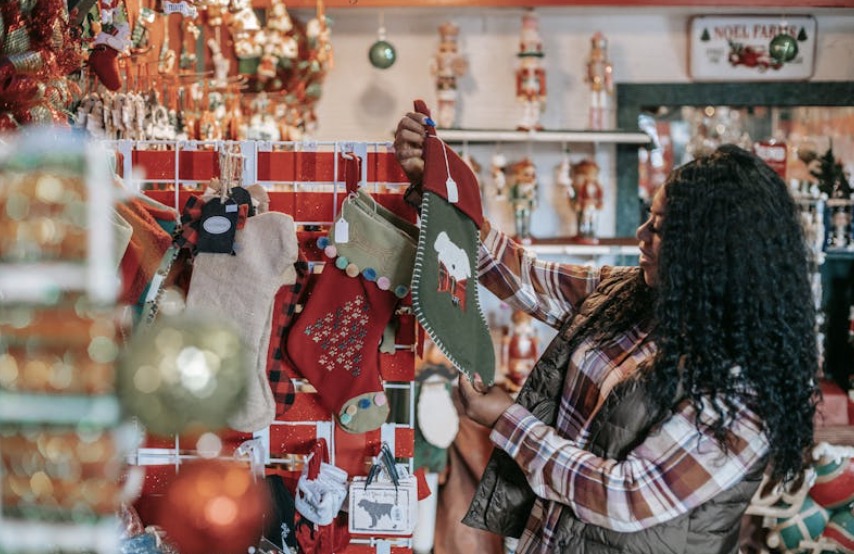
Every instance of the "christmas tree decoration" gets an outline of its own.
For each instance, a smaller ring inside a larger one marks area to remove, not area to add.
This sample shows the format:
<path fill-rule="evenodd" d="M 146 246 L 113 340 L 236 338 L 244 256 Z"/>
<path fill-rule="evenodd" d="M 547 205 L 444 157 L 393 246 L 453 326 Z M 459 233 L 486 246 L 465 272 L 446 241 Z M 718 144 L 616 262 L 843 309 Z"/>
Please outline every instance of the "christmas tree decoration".
<path fill-rule="evenodd" d="M 225 427 L 230 416 L 242 406 L 246 396 L 248 365 L 244 348 L 237 334 L 222 322 L 185 316 L 168 318 L 162 317 L 153 325 L 136 333 L 131 339 L 118 360 L 117 391 L 127 413 L 137 417 L 150 432 L 159 435 L 171 435 L 197 429 L 213 430 Z"/>
<path fill-rule="evenodd" d="M 845 553 L 849 553 L 854 552 L 854 508 L 850 507 L 833 514 L 821 537 L 836 547 L 836 552 Z"/>
<path fill-rule="evenodd" d="M 79 42 L 71 39 L 66 3 L 61 0 L 14 1 L 10 0 L 0 5 L 0 31 L 4 37 L 3 48 L 0 58 L 0 129 L 13 129 L 22 124 L 67 124 L 67 111 L 71 100 L 71 96 L 66 76 L 81 67 L 82 59 Z"/>
<path fill-rule="evenodd" d="M 772 58 L 782 63 L 789 62 L 793 60 L 797 57 L 799 50 L 796 38 L 787 33 L 782 33 L 775 36 L 771 41 L 769 45 L 769 52 Z"/>
<path fill-rule="evenodd" d="M 379 69 L 387 69 L 395 63 L 396 59 L 396 51 L 393 45 L 386 40 L 386 30 L 383 21 L 384 16 L 382 12 L 380 14 L 380 23 L 378 31 L 378 38 L 369 49 L 368 56 L 372 66 Z"/>
<path fill-rule="evenodd" d="M 264 514 L 269 511 L 267 493 L 262 482 L 255 480 L 248 467 L 242 463 L 213 460 L 197 460 L 181 465 L 177 476 L 168 486 L 163 496 L 159 497 L 154 516 L 154 523 L 162 528 L 167 536 L 182 554 L 209 554 L 213 552 L 245 552 L 252 546 L 256 545 L 261 536 Z"/>
<path fill-rule="evenodd" d="M 778 519 L 775 525 L 768 534 L 767 543 L 770 547 L 788 552 L 799 552 L 801 542 L 806 540 L 811 541 L 819 537 L 824 530 L 830 518 L 830 512 L 815 502 L 811 497 L 807 496 L 797 513 L 790 517 Z"/>

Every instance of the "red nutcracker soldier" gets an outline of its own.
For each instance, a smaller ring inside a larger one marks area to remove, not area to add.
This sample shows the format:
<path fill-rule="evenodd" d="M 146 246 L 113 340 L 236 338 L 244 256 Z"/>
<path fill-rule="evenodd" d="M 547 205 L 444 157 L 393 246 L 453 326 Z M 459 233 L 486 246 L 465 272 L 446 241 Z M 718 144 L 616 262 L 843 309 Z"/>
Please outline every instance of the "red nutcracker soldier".
<path fill-rule="evenodd" d="M 612 67 L 607 55 L 608 40 L 600 32 L 596 32 L 591 38 L 591 49 L 587 64 L 587 75 L 586 80 L 589 84 L 591 89 L 591 95 L 589 111 L 589 129 L 600 130 L 607 128 L 608 122 L 608 112 L 610 108 L 610 98 L 613 93 L 613 80 Z"/>
<path fill-rule="evenodd" d="M 516 75 L 517 100 L 523 104 L 523 115 L 517 127 L 520 130 L 541 130 L 540 117 L 546 103 L 546 77 L 542 62 L 544 55 L 542 43 L 538 28 L 538 17 L 534 11 L 527 11 L 522 19 L 522 29 L 520 39 L 520 50 L 517 56 L 520 62 Z"/>
<path fill-rule="evenodd" d="M 539 355 L 538 340 L 531 316 L 523 311 L 518 310 L 513 312 L 511 319 L 513 325 L 507 345 L 507 387 L 512 393 L 520 390 L 534 366 Z"/>
<path fill-rule="evenodd" d="M 436 80 L 437 108 L 436 119 L 439 128 L 453 128 L 456 119 L 457 91 L 457 78 L 462 76 L 468 69 L 467 61 L 458 51 L 459 28 L 451 22 L 446 22 L 438 28 L 440 35 L 440 42 L 438 50 L 431 63 L 431 72 Z"/>
<path fill-rule="evenodd" d="M 595 242 L 599 212 L 603 207 L 603 190 L 599 180 L 599 166 L 591 160 L 586 159 L 572 165 L 571 170 L 572 185 L 575 191 L 574 205 L 576 210 L 578 226 L 578 237 L 590 242 Z"/>

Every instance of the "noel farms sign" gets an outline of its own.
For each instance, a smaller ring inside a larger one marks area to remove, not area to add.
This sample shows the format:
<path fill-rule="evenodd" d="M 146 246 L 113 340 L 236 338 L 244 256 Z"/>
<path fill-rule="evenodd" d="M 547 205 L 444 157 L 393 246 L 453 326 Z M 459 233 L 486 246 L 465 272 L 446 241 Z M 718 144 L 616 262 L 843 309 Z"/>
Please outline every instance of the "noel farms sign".
<path fill-rule="evenodd" d="M 817 26 L 814 18 L 810 16 L 766 17 L 753 16 L 700 16 L 691 18 L 689 44 L 689 74 L 696 81 L 801 80 L 809 78 L 813 75 Z"/>

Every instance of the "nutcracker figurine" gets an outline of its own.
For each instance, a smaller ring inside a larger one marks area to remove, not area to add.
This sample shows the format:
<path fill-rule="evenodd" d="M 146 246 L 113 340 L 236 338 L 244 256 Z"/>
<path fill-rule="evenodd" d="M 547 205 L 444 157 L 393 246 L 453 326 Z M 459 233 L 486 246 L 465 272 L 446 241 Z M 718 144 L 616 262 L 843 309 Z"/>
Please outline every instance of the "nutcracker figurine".
<path fill-rule="evenodd" d="M 513 324 L 507 346 L 507 388 L 512 392 L 517 392 L 522 386 L 535 365 L 539 353 L 537 333 L 532 323 L 532 316 L 520 310 L 515 310 L 510 318 Z"/>
<path fill-rule="evenodd" d="M 541 130 L 540 117 L 546 103 L 546 75 L 541 61 L 544 56 L 543 47 L 538 28 L 538 17 L 534 11 L 527 11 L 523 17 L 520 41 L 520 49 L 517 55 L 520 61 L 516 74 L 517 100 L 523 104 L 523 115 L 517 127 L 520 130 Z"/>
<path fill-rule="evenodd" d="M 587 64 L 587 74 L 586 81 L 590 84 L 591 94 L 589 112 L 589 128 L 595 130 L 605 129 L 608 123 L 608 115 L 610 108 L 610 97 L 613 93 L 613 82 L 612 65 L 608 59 L 607 50 L 608 45 L 607 40 L 600 32 L 596 32 L 591 38 L 591 49 Z"/>
<path fill-rule="evenodd" d="M 513 208 L 516 236 L 526 243 L 530 243 L 531 238 L 530 227 L 532 214 L 537 204 L 537 188 L 538 190 L 536 168 L 532 161 L 526 158 L 512 166 L 513 172 L 513 183 L 510 190 L 510 201 Z"/>
<path fill-rule="evenodd" d="M 595 242 L 599 212 L 603 207 L 603 190 L 599 180 L 599 166 L 591 160 L 585 159 L 571 166 L 571 173 L 572 185 L 575 192 L 574 204 L 577 216 L 578 236 L 585 240 Z"/>
<path fill-rule="evenodd" d="M 454 126 L 456 115 L 457 93 L 457 78 L 462 76 L 468 69 L 467 61 L 458 51 L 459 28 L 451 22 L 446 22 L 439 27 L 440 41 L 438 50 L 431 63 L 431 74 L 436 78 L 437 108 L 437 123 L 439 128 L 449 128 Z"/>

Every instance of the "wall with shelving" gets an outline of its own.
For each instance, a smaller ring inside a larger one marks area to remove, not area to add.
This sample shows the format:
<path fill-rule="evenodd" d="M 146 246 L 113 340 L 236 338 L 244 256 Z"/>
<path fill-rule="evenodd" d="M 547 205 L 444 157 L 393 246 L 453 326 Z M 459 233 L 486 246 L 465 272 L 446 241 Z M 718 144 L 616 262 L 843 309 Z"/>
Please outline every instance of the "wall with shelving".
<path fill-rule="evenodd" d="M 364 8 L 356 2 L 351 7 L 327 9 L 333 20 L 332 35 L 336 64 L 327 76 L 318 110 L 318 139 L 388 140 L 400 116 L 410 109 L 412 99 L 419 97 L 435 105 L 434 84 L 428 66 L 438 44 L 437 26 L 450 19 L 460 26 L 460 51 L 468 58 L 469 72 L 459 80 L 460 101 L 458 122 L 461 128 L 513 129 L 520 114 L 515 98 L 515 67 L 522 8 Z M 687 32 L 689 16 L 714 13 L 777 13 L 767 8 L 660 8 L 567 7 L 538 9 L 545 52 L 549 95 L 542 122 L 547 129 L 583 129 L 587 121 L 588 89 L 583 80 L 590 35 L 601 30 L 610 41 L 609 51 L 617 82 L 691 82 L 687 70 Z M 809 13 L 816 17 L 819 32 L 814 80 L 854 80 L 854 65 L 849 62 L 854 49 L 854 9 L 790 9 L 788 13 Z M 559 190 L 552 186 L 554 168 L 560 162 L 562 144 L 504 144 L 501 151 L 512 161 L 534 152 L 542 185 L 540 204 L 554 208 L 538 213 L 533 226 L 534 235 L 566 234 L 571 230 L 566 219 L 568 212 Z M 590 155 L 601 165 L 606 197 L 600 229 L 601 236 L 615 235 L 616 162 L 611 145 L 571 144 L 573 160 Z M 368 61 L 367 50 L 376 38 L 381 14 L 387 31 L 387 38 L 397 49 L 397 63 L 387 70 L 374 69 Z M 485 167 L 496 146 L 476 145 L 470 152 Z M 304 10 L 293 10 L 295 14 L 309 14 Z"/>
<path fill-rule="evenodd" d="M 327 76 L 319 109 L 319 139 L 387 140 L 401 113 L 411 108 L 411 100 L 419 96 L 434 104 L 433 82 L 428 65 L 438 43 L 437 27 L 447 19 L 460 26 L 460 48 L 470 63 L 469 73 L 460 80 L 461 102 L 461 128 L 514 128 L 519 113 L 514 96 L 514 73 L 522 8 L 398 8 L 382 10 L 354 5 L 348 8 L 331 8 L 327 11 L 334 20 L 332 32 L 336 66 Z M 586 123 L 587 89 L 583 81 L 584 63 L 588 53 L 590 36 L 599 29 L 610 39 L 610 54 L 617 82 L 691 82 L 687 72 L 687 28 L 689 15 L 717 13 L 777 14 L 768 8 L 657 8 L 538 8 L 546 58 L 549 98 L 543 121 L 546 127 L 554 129 L 582 128 Z M 816 16 L 818 27 L 817 60 L 813 80 L 854 80 L 854 65 L 849 62 L 854 49 L 854 9 L 790 9 L 788 13 L 807 13 Z M 388 39 L 397 49 L 397 63 L 387 70 L 374 69 L 368 62 L 367 50 L 376 38 L 381 11 L 383 15 Z"/>

